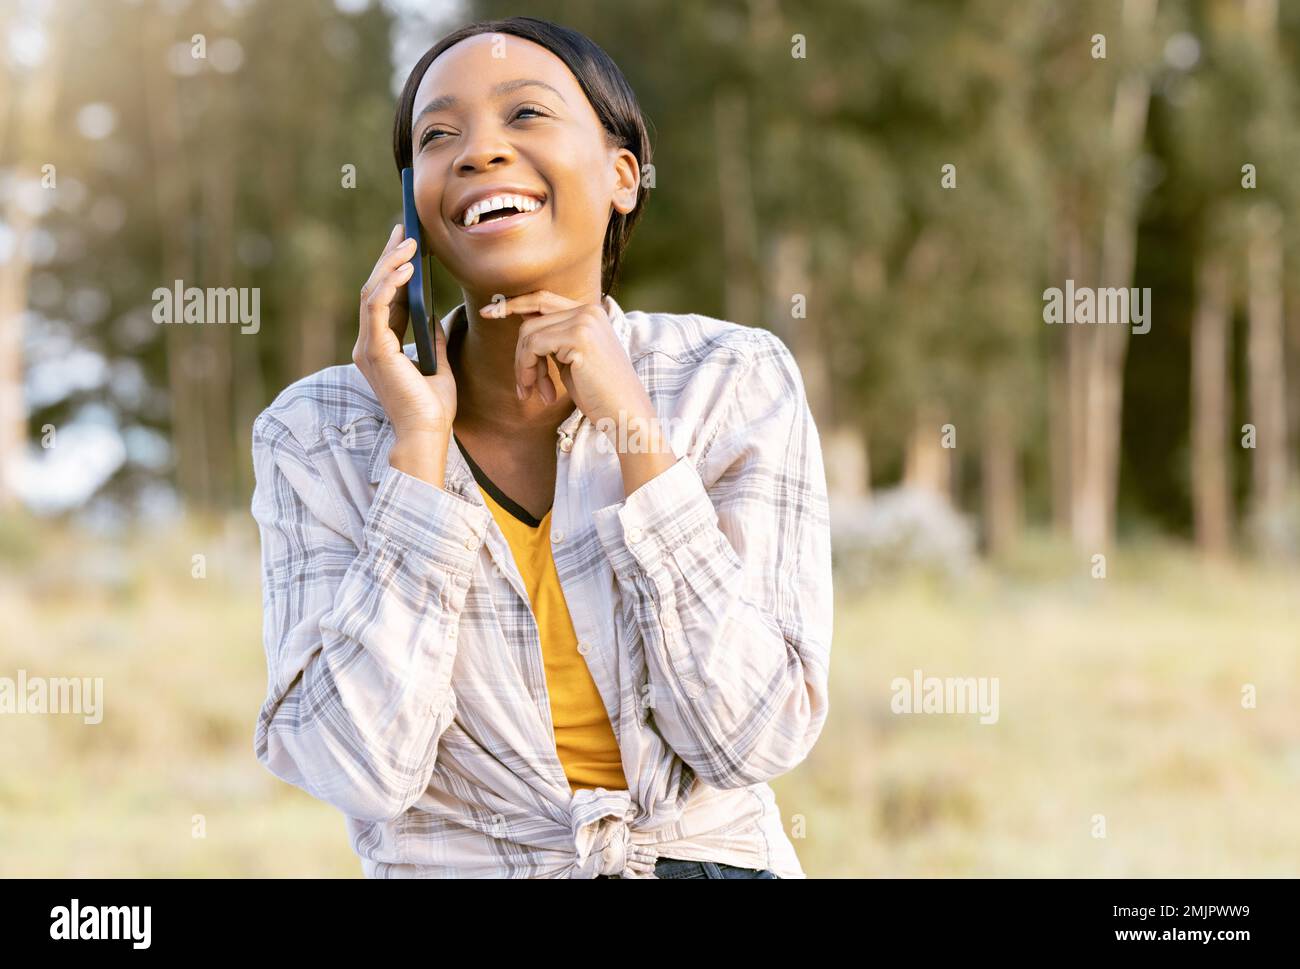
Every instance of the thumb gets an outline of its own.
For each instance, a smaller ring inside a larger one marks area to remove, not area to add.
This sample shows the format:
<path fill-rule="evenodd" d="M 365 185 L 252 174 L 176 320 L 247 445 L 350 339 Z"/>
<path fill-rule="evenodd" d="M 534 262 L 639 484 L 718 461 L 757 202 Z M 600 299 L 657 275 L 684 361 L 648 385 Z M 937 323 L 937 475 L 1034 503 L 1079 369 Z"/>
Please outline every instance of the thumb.
<path fill-rule="evenodd" d="M 430 327 L 436 356 L 438 375 L 450 374 L 450 368 L 447 351 L 447 335 L 444 330 L 442 321 L 435 313 L 430 315 Z"/>

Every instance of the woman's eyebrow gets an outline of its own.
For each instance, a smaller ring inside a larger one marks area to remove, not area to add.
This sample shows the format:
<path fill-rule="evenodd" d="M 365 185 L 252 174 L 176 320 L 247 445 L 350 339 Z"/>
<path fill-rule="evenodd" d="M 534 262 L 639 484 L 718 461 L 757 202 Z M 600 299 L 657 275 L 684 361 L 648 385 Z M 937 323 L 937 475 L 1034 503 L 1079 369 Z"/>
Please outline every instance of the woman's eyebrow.
<path fill-rule="evenodd" d="M 552 86 L 543 81 L 527 78 L 500 82 L 491 89 L 490 96 L 497 97 L 510 93 L 520 88 L 528 86 L 536 86 L 546 88 L 555 94 L 562 102 L 567 103 L 560 92 Z M 412 125 L 413 129 L 426 114 L 447 109 L 452 107 L 459 103 L 459 99 L 453 95 L 442 95 L 431 100 L 424 105 L 414 119 Z"/>

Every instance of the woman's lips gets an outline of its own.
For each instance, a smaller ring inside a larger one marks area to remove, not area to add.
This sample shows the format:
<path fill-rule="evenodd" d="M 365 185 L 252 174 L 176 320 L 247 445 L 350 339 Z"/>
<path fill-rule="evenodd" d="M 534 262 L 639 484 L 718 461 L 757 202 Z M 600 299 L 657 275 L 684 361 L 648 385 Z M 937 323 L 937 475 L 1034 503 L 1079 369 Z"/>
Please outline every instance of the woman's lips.
<path fill-rule="evenodd" d="M 495 235 L 510 231 L 546 209 L 547 201 L 543 201 L 541 205 L 535 210 L 526 212 L 518 212 L 513 215 L 483 220 L 469 227 L 457 223 L 457 228 L 468 234 L 479 236 L 488 236 Z"/>

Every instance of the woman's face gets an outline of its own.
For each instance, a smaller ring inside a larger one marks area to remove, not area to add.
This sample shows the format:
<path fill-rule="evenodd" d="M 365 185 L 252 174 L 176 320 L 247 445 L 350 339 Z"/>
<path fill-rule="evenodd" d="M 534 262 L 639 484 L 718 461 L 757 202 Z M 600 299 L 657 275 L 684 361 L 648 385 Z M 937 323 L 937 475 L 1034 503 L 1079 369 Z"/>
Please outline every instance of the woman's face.
<path fill-rule="evenodd" d="M 453 45 L 430 64 L 418 87 L 413 105 L 412 150 L 416 204 L 431 252 L 466 289 L 486 303 L 495 293 L 511 296 L 539 289 L 583 292 L 599 281 L 602 246 L 612 209 L 629 213 L 635 204 L 639 173 L 634 153 L 609 146 L 604 129 L 576 79 L 560 59 L 541 46 L 513 35 L 479 34 Z M 541 201 L 540 207 L 499 221 L 486 211 L 471 228 L 464 225 L 467 205 L 485 194 L 525 195 Z"/>

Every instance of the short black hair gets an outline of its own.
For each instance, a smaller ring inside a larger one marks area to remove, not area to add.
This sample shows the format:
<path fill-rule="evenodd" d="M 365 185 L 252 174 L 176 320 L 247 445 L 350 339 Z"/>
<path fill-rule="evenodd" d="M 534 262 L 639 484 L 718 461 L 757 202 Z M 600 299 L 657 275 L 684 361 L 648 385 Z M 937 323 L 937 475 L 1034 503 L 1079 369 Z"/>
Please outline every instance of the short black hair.
<path fill-rule="evenodd" d="M 577 80 L 606 131 L 611 144 L 630 150 L 636 157 L 641 174 L 651 161 L 651 147 L 645 120 L 633 90 L 616 64 L 600 46 L 578 31 L 536 18 L 518 16 L 503 19 L 479 21 L 462 27 L 440 39 L 422 55 L 407 78 L 399 98 L 394 125 L 393 150 L 398 172 L 412 165 L 412 138 L 411 121 L 416 91 L 430 63 L 450 47 L 469 37 L 485 33 L 508 34 L 524 38 L 544 47 L 563 61 Z M 602 291 L 611 292 L 617 280 L 623 253 L 643 209 L 647 192 L 646 179 L 641 177 L 635 207 L 628 214 L 613 212 L 607 228 L 602 251 Z"/>

